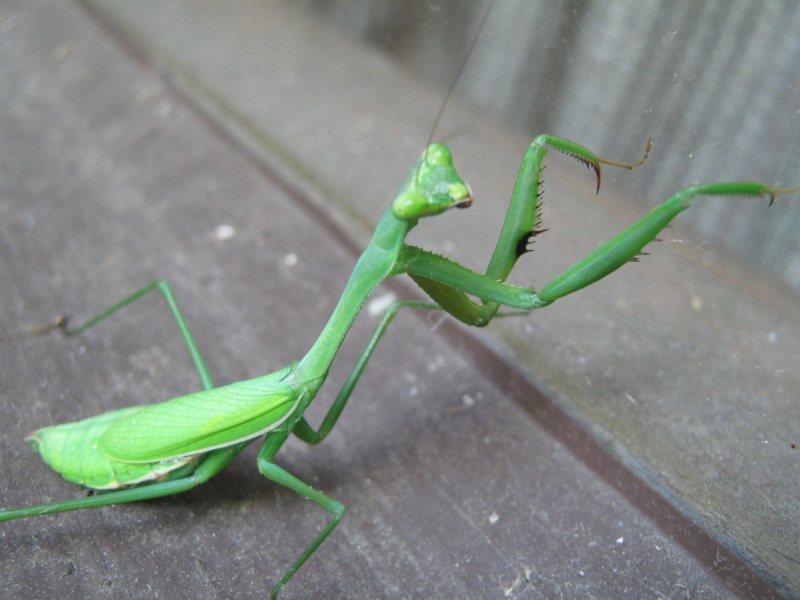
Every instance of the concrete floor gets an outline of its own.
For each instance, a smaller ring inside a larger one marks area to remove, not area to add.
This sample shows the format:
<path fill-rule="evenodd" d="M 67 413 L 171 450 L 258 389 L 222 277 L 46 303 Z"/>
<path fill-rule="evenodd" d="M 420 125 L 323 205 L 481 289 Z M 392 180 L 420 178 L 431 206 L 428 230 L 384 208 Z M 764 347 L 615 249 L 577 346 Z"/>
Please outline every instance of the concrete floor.
<path fill-rule="evenodd" d="M 0 16 L 0 159 L 1 347 L 2 505 L 8 507 L 73 497 L 80 493 L 54 475 L 26 449 L 24 435 L 40 426 L 89 416 L 116 406 L 164 400 L 199 387 L 163 306 L 153 297 L 75 340 L 32 332 L 59 313 L 86 318 L 154 278 L 169 278 L 219 384 L 268 372 L 302 356 L 321 328 L 369 231 L 424 144 L 439 97 L 305 15 L 279 3 L 235 2 L 61 3 L 37 0 L 7 2 Z M 338 427 L 320 448 L 289 443 L 279 456 L 282 466 L 349 506 L 344 522 L 285 590 L 286 598 L 763 598 L 800 596 L 798 414 L 800 319 L 797 296 L 675 227 L 646 261 L 528 318 L 502 320 L 480 334 L 433 319 L 402 314 L 379 348 Z M 3 524 L 0 528 L 0 588 L 13 598 L 261 598 L 324 523 L 324 511 L 258 477 L 252 448 L 209 484 L 182 497 Z M 474 208 L 426 222 L 413 241 L 479 267 L 485 259 L 526 140 L 476 121 L 470 142 L 458 148 L 458 165 L 479 196 Z M 529 283 L 533 269 L 553 275 L 641 213 L 612 186 L 597 200 L 581 167 L 555 157 L 548 164 L 547 234 L 516 276 Z M 330 398 L 377 320 L 364 314 L 351 334 L 321 403 Z M 378 290 L 375 295 L 415 293 L 403 285 Z M 219 236 L 220 225 L 232 225 L 233 237 Z M 454 120 L 470 114 L 453 102 Z"/>

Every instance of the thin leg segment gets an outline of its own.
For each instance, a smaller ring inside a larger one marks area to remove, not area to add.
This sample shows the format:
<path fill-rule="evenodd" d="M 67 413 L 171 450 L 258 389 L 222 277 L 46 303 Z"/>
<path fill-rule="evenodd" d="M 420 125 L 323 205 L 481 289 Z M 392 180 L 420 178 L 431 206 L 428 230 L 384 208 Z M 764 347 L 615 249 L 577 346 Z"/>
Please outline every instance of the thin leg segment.
<path fill-rule="evenodd" d="M 70 329 L 65 319 L 58 326 L 68 336 L 80 334 L 153 290 L 158 290 L 164 299 L 170 312 L 178 327 L 189 352 L 193 363 L 200 378 L 203 389 L 210 389 L 214 387 L 207 367 L 188 326 L 182 314 L 169 284 L 166 280 L 158 280 L 147 285 L 81 325 Z"/>
<path fill-rule="evenodd" d="M 297 437 L 310 444 L 316 444 L 322 441 L 335 425 L 374 351 L 389 325 L 401 308 L 408 307 L 432 310 L 441 310 L 441 307 L 435 304 L 410 301 L 396 301 L 389 306 L 350 373 L 319 427 L 316 432 L 303 417 L 294 428 L 293 432 Z"/>
<path fill-rule="evenodd" d="M 176 494 L 187 491 L 206 482 L 228 464 L 250 441 L 238 445 L 213 451 L 203 458 L 199 466 L 191 465 L 194 472 L 188 475 L 165 481 L 161 481 L 136 487 L 101 493 L 91 496 L 59 502 L 12 509 L 0 510 L 0 522 L 29 517 L 132 502 L 157 498 Z"/>
<path fill-rule="evenodd" d="M 260 472 L 267 478 L 283 486 L 293 490 L 302 496 L 320 505 L 332 515 L 331 519 L 276 585 L 271 590 L 270 597 L 274 600 L 282 588 L 316 550 L 335 528 L 345 514 L 345 506 L 341 503 L 316 490 L 287 471 L 271 462 L 272 459 L 288 437 L 288 432 L 275 432 L 268 435 L 259 453 L 257 461 Z"/>

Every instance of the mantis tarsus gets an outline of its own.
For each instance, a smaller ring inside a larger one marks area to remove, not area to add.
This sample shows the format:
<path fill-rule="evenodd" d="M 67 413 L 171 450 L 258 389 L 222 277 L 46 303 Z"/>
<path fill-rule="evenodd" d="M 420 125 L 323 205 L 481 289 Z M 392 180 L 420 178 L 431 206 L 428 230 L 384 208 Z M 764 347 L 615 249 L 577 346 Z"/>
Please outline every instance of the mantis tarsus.
<path fill-rule="evenodd" d="M 537 136 L 524 156 L 502 230 L 485 272 L 477 273 L 449 259 L 405 243 L 406 235 L 422 218 L 436 216 L 453 207 L 466 208 L 473 202 L 470 190 L 452 166 L 451 152 L 442 144 L 431 144 L 422 154 L 396 197 L 383 215 L 366 249 L 361 254 L 337 305 L 317 341 L 302 359 L 270 374 L 215 389 L 203 359 L 166 281 L 153 282 L 77 328 L 58 325 L 68 336 L 82 332 L 151 291 L 158 290 L 165 299 L 188 348 L 204 390 L 158 404 L 131 407 L 75 422 L 40 429 L 29 436 L 33 447 L 48 464 L 68 480 L 99 492 L 92 496 L 65 501 L 0 511 L 0 521 L 160 497 L 192 489 L 220 471 L 250 442 L 265 436 L 256 462 L 263 476 L 317 503 L 331 514 L 329 522 L 270 591 L 273 598 L 328 536 L 342 518 L 346 507 L 271 462 L 291 433 L 311 445 L 321 442 L 333 428 L 374 350 L 395 315 L 402 307 L 443 310 L 469 325 L 486 326 L 503 306 L 522 312 L 540 308 L 593 283 L 637 257 L 648 243 L 698 196 L 730 195 L 767 196 L 772 204 L 777 195 L 799 191 L 800 187 L 779 189 L 752 182 L 712 183 L 685 188 L 537 291 L 504 283 L 520 256 L 527 251 L 529 242 L 539 233 L 540 179 L 543 160 L 549 148 L 563 152 L 593 169 L 600 185 L 601 164 L 632 168 L 644 161 L 629 165 L 603 160 L 575 142 L 549 136 Z M 317 431 L 302 416 L 324 382 L 341 343 L 368 296 L 383 279 L 406 272 L 435 302 L 396 301 L 385 313 Z"/>

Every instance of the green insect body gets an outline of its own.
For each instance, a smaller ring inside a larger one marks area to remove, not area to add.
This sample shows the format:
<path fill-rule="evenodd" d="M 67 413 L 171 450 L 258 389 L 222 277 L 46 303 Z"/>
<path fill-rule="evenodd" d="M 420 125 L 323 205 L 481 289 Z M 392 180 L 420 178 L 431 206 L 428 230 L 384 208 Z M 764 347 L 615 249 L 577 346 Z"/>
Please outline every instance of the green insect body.
<path fill-rule="evenodd" d="M 386 210 L 355 267 L 335 309 L 316 342 L 302 360 L 271 374 L 216 388 L 166 281 L 157 281 L 136 292 L 76 329 L 61 328 L 70 335 L 82 332 L 151 291 L 158 290 L 163 296 L 182 334 L 205 389 L 158 404 L 118 410 L 80 421 L 41 429 L 29 436 L 34 448 L 50 466 L 67 480 L 105 493 L 56 503 L 0 511 L 0 521 L 154 498 L 186 491 L 204 482 L 224 468 L 247 444 L 264 436 L 257 460 L 259 471 L 270 480 L 287 487 L 322 506 L 331 514 L 330 521 L 271 590 L 273 599 L 339 523 L 345 511 L 343 504 L 314 489 L 271 461 L 291 433 L 311 445 L 321 442 L 334 426 L 383 333 L 402 306 L 443 311 L 470 325 L 483 326 L 492 320 L 502 306 L 523 311 L 540 308 L 593 283 L 635 258 L 696 196 L 733 195 L 774 197 L 800 188 L 775 189 L 761 183 L 718 183 L 690 187 L 681 191 L 537 291 L 504 283 L 532 237 L 539 233 L 541 167 L 549 146 L 575 158 L 595 171 L 599 190 L 602 163 L 631 169 L 641 163 L 626 165 L 600 159 L 582 146 L 561 138 L 538 136 L 524 157 L 498 242 L 484 273 L 475 272 L 449 259 L 405 243 L 406 234 L 423 218 L 438 215 L 454 207 L 466 208 L 473 200 L 468 188 L 453 167 L 449 149 L 434 143 L 423 152 L 391 206 Z M 435 302 L 396 301 L 386 312 L 317 431 L 302 416 L 325 381 L 329 369 L 345 336 L 368 296 L 383 279 L 406 272 Z"/>
<path fill-rule="evenodd" d="M 111 425 L 147 407 L 131 407 L 106 413 L 79 421 L 44 428 L 36 431 L 27 438 L 46 463 L 70 482 L 95 490 L 107 490 L 116 489 L 162 478 L 193 460 L 188 458 L 142 463 L 124 462 L 112 459 L 104 450 L 104 446 L 100 440 Z"/>

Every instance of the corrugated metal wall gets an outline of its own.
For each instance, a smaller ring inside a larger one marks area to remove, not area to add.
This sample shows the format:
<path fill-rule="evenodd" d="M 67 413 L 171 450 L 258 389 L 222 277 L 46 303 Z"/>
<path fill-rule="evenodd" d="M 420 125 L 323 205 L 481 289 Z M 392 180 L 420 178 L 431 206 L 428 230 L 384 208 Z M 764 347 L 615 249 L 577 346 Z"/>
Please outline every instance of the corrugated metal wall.
<path fill-rule="evenodd" d="M 800 184 L 800 4 L 794 0 L 706 0 L 702 2 L 655 0 L 582 1 L 496 0 L 457 88 L 459 93 L 532 135 L 545 132 L 579 141 L 603 156 L 620 160 L 637 160 L 649 135 L 655 138 L 656 146 L 648 166 L 624 177 L 624 186 L 653 205 L 689 183 L 731 179 L 753 179 L 784 186 Z M 390 0 L 307 0 L 308 5 L 346 30 L 404 61 L 413 72 L 447 86 L 472 42 L 487 3 L 477 0 L 406 1 Z M 755 264 L 800 288 L 800 194 L 769 208 L 749 198 L 718 198 L 700 200 L 686 218 L 707 237 L 717 239 Z"/>

